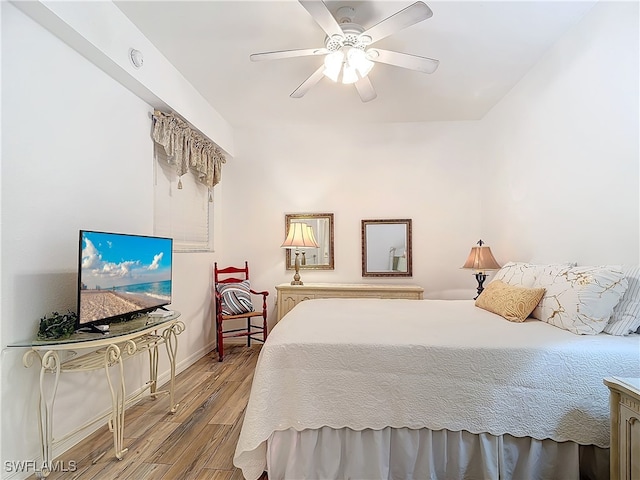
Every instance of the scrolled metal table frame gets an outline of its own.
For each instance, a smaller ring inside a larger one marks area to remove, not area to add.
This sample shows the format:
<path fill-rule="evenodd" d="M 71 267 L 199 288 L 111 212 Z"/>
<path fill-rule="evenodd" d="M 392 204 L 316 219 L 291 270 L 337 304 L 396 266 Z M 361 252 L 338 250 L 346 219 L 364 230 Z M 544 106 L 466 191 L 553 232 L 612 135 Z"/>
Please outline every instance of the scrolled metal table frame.
<path fill-rule="evenodd" d="M 53 444 L 70 436 L 105 417 L 104 416 L 82 426 L 60 439 L 53 439 L 53 410 L 60 377 L 62 372 L 105 370 L 112 401 L 111 413 L 107 413 L 109 429 L 113 434 L 115 457 L 121 460 L 128 449 L 124 447 L 124 427 L 125 409 L 128 404 L 137 400 L 148 390 L 151 397 L 168 394 L 170 413 L 175 413 L 179 405 L 174 399 L 175 369 L 178 343 L 177 336 L 185 330 L 184 323 L 177 320 L 181 313 L 173 312 L 171 316 L 155 319 L 143 316 L 130 322 L 112 325 L 111 334 L 75 334 L 69 339 L 62 341 L 35 341 L 31 345 L 17 344 L 12 346 L 31 346 L 23 357 L 23 365 L 28 368 L 32 367 L 34 358 L 39 358 L 41 367 L 39 383 L 40 393 L 38 408 L 39 431 L 43 463 L 36 476 L 43 479 L 51 472 Z M 126 398 L 123 360 L 145 351 L 149 353 L 150 378 L 140 392 L 130 398 Z M 157 390 L 157 379 L 159 355 L 158 346 L 165 344 L 170 364 L 169 390 Z M 47 388 L 44 376 L 48 373 L 54 373 L 53 385 Z M 117 367 L 117 378 L 113 380 L 110 369 L 113 365 Z M 90 352 L 77 357 L 77 350 L 94 349 Z M 69 358 L 61 361 L 60 352 L 64 352 Z"/>

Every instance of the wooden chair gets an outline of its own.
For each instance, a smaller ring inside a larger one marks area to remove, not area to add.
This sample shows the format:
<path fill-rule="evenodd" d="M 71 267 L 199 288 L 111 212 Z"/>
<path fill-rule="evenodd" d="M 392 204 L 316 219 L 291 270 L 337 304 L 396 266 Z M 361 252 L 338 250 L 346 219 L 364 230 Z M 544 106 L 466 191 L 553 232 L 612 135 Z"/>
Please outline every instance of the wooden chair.
<path fill-rule="evenodd" d="M 250 288 L 248 262 L 245 261 L 245 268 L 233 267 L 218 268 L 217 263 L 214 263 L 214 287 L 216 319 L 218 361 L 223 361 L 224 353 L 223 339 L 233 337 L 247 337 L 247 346 L 251 346 L 251 340 L 265 342 L 268 334 L 267 325 L 267 301 L 268 291 L 256 291 Z M 246 326 L 241 328 L 235 328 L 227 330 L 223 330 L 223 322 L 231 320 L 240 320 L 246 318 Z M 257 312 L 252 303 L 252 295 L 262 295 L 262 310 Z M 252 318 L 262 316 L 262 325 L 256 325 L 252 323 Z M 257 337 L 261 332 L 262 338 Z"/>

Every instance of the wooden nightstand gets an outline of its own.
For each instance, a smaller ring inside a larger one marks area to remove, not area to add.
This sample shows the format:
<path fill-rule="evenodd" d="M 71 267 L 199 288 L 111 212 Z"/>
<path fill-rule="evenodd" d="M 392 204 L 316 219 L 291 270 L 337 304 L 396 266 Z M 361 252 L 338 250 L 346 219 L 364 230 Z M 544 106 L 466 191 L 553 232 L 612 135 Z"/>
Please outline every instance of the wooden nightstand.
<path fill-rule="evenodd" d="M 611 440 L 610 445 L 610 480 L 622 479 L 629 480 L 640 480 L 640 378 L 620 378 L 614 377 L 603 379 L 610 391 Z"/>
<path fill-rule="evenodd" d="M 301 301 L 319 298 L 381 298 L 414 299 L 419 300 L 423 298 L 423 288 L 416 285 L 353 284 L 310 284 L 300 285 L 282 284 L 277 286 L 277 322 L 296 305 Z"/>

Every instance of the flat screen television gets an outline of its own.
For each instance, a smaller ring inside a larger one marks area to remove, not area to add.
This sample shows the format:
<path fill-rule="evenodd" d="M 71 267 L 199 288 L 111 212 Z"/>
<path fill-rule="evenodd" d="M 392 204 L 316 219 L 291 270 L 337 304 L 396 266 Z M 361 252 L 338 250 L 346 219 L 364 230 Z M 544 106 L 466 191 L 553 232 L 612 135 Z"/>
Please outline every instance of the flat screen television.
<path fill-rule="evenodd" d="M 80 230 L 79 239 L 77 316 L 76 329 L 106 325 L 115 321 L 125 321 L 170 304 L 172 295 L 172 254 L 173 240 L 169 238 L 94 231 Z"/>

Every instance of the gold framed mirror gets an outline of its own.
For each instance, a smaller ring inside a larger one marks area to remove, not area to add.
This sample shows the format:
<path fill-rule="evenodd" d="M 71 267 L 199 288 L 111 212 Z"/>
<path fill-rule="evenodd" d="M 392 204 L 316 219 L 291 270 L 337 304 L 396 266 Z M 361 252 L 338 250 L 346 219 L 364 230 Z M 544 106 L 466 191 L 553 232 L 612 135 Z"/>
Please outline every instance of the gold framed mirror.
<path fill-rule="evenodd" d="M 298 214 L 285 214 L 285 239 L 289 232 L 289 228 L 292 222 L 306 224 L 313 230 L 313 234 L 318 245 L 318 248 L 306 248 L 300 250 L 300 270 L 334 270 L 334 217 L 333 213 L 298 213 Z M 290 249 L 286 249 L 286 270 L 295 270 L 295 253 Z"/>
<path fill-rule="evenodd" d="M 361 231 L 362 253 L 362 277 L 412 277 L 412 219 L 386 219 L 384 220 L 362 220 Z"/>

